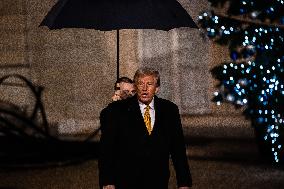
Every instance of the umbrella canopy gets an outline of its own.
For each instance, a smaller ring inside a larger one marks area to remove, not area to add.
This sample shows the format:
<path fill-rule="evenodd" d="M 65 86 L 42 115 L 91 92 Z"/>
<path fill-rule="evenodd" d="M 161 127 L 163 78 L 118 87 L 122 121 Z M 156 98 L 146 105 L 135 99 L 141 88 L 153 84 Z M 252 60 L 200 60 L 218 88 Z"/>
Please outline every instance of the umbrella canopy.
<path fill-rule="evenodd" d="M 70 28 L 82 28 L 95 29 L 105 31 L 123 29 L 148 29 L 169 30 L 174 28 L 185 27 L 198 28 L 190 16 L 176 0 L 59 0 L 55 6 L 51 10 L 42 22 L 41 25 L 47 26 L 51 29 Z"/>
<path fill-rule="evenodd" d="M 175 28 L 183 27 L 198 28 L 190 16 L 176 0 L 59 0 L 52 8 L 39 26 L 46 26 L 51 29 L 72 28 L 81 28 L 101 30 L 102 31 L 117 30 L 117 78 L 119 78 L 119 29 L 146 29 L 169 30 Z"/>

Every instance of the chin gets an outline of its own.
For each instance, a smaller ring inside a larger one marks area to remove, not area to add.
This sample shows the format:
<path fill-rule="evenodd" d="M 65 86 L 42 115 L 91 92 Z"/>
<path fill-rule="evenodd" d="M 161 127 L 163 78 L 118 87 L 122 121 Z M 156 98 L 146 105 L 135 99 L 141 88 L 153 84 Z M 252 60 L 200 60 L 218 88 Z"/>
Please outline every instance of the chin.
<path fill-rule="evenodd" d="M 145 104 L 149 102 L 149 99 L 141 98 L 142 99 L 138 99 L 143 103 L 145 103 Z"/>

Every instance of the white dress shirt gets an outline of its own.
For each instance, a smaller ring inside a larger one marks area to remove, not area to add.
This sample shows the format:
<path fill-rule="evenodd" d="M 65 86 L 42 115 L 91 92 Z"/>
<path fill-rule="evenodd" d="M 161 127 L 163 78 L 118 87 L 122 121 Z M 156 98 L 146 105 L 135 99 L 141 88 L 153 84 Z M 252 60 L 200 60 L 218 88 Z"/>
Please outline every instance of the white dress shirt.
<path fill-rule="evenodd" d="M 155 121 L 155 116 L 154 101 L 154 97 L 149 105 L 150 107 L 149 112 L 150 110 L 151 121 L 151 125 L 152 129 L 153 129 Z M 146 110 L 147 105 L 143 104 L 142 102 L 138 101 L 139 103 L 141 113 L 143 118 L 144 118 L 144 114 Z"/>

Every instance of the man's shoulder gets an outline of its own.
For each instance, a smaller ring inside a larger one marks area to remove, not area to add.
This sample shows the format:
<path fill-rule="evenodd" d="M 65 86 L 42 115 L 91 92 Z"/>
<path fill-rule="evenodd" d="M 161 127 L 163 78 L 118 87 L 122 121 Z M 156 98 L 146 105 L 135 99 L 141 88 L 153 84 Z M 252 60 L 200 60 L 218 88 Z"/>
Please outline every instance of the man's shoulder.
<path fill-rule="evenodd" d="M 125 99 L 112 102 L 110 104 L 109 103 L 107 107 L 102 110 L 103 111 L 108 111 L 112 109 L 112 110 L 119 109 L 117 110 L 124 108 L 122 107 L 126 107 L 133 103 L 138 99 L 134 97 L 130 97 L 130 98 Z"/>

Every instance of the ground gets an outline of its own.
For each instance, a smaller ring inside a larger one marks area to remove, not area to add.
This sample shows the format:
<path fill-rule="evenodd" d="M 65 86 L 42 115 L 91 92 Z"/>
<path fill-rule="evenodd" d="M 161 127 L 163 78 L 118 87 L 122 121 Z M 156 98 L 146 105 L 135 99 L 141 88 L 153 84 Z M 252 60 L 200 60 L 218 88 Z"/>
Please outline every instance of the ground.
<path fill-rule="evenodd" d="M 279 189 L 284 187 L 284 170 L 276 167 L 262 160 L 258 153 L 257 146 L 253 139 L 246 139 L 242 138 L 238 139 L 212 138 L 191 138 L 187 140 L 187 146 L 188 160 L 191 170 L 193 182 L 193 189 L 243 189 Z M 90 189 L 98 189 L 98 170 L 96 157 L 91 159 L 66 163 L 67 162 L 57 162 L 57 164 L 39 165 L 35 166 L 30 164 L 25 164 L 14 166 L 3 166 L 0 170 L 0 189 Z M 171 165 L 171 176 L 169 185 L 169 189 L 175 189 L 176 187 L 174 172 Z"/>

